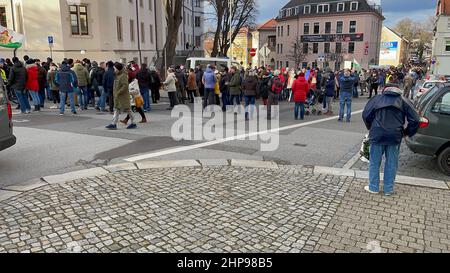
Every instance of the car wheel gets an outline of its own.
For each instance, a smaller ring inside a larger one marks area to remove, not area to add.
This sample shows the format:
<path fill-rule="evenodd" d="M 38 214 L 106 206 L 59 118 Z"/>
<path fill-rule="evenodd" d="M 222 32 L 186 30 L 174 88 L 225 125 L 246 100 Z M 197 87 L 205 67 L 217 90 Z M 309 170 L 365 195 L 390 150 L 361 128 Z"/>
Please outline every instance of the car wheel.
<path fill-rule="evenodd" d="M 441 152 L 438 158 L 438 164 L 440 168 L 445 174 L 450 175 L 450 147 L 448 147 Z"/>

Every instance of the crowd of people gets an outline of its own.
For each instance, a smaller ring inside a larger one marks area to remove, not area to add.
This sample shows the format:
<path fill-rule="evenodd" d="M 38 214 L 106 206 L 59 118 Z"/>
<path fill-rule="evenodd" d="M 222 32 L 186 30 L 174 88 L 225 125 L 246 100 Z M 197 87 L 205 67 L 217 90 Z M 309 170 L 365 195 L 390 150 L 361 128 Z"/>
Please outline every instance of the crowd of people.
<path fill-rule="evenodd" d="M 355 71 L 348 69 L 333 71 L 329 68 L 322 70 L 318 68 L 288 69 L 272 69 L 268 66 L 258 68 L 216 67 L 212 64 L 204 68 L 199 66 L 194 69 L 188 69 L 181 65 L 168 68 L 164 82 L 158 70 L 145 64 L 140 66 L 132 61 L 126 65 L 111 61 L 98 63 L 87 59 L 80 60 L 66 59 L 56 65 L 50 57 L 45 62 L 25 56 L 22 61 L 15 57 L 11 60 L 0 59 L 0 70 L 2 78 L 11 93 L 17 97 L 18 107 L 24 115 L 32 111 L 30 101 L 34 107 L 33 111 L 38 112 L 45 106 L 46 101 L 53 102 L 52 109 L 59 109 L 60 115 L 64 115 L 66 106 L 70 106 L 70 112 L 74 115 L 91 107 L 103 112 L 109 112 L 114 115 L 112 124 L 108 125 L 107 129 L 116 129 L 118 122 L 128 125 L 129 130 L 137 127 L 134 121 L 133 110 L 141 115 L 141 123 L 147 123 L 146 113 L 151 111 L 151 104 L 156 104 L 161 98 L 161 91 L 167 92 L 170 104 L 169 111 L 179 104 L 194 103 L 196 98 L 202 99 L 204 109 L 209 105 L 219 105 L 225 111 L 236 106 L 243 104 L 246 110 L 245 116 L 247 120 L 253 118 L 253 107 L 259 102 L 267 107 L 267 118 L 272 119 L 272 106 L 278 105 L 280 101 L 286 100 L 294 104 L 294 119 L 303 121 L 306 115 L 334 115 L 333 102 L 339 99 L 339 122 L 351 120 L 352 99 L 367 94 L 369 99 L 381 92 L 387 84 L 402 86 L 404 90 L 403 97 L 414 98 L 414 87 L 417 81 L 425 76 L 421 69 L 405 68 L 376 69 Z M 126 118 L 119 121 L 120 113 L 128 114 Z"/>

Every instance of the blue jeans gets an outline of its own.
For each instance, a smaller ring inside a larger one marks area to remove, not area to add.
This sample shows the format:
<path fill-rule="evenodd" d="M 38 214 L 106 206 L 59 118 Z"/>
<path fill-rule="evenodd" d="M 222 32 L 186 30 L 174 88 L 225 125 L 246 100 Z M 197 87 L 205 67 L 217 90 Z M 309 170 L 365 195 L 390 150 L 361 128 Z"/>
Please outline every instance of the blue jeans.
<path fill-rule="evenodd" d="M 31 107 L 28 99 L 28 95 L 26 90 L 19 90 L 21 91 L 15 90 L 16 95 L 18 99 L 18 101 L 20 105 L 21 113 L 23 114 L 31 110 Z"/>
<path fill-rule="evenodd" d="M 255 109 L 256 97 L 254 96 L 245 96 L 245 109 L 246 117 L 248 117 L 249 110 L 250 108 L 250 118 L 254 117 L 253 116 L 254 110 Z"/>
<path fill-rule="evenodd" d="M 352 98 L 352 94 L 348 92 L 341 92 L 340 99 L 340 106 L 339 119 L 342 120 L 343 120 L 345 107 L 347 107 L 347 121 L 350 121 L 351 117 L 351 108 Z"/>
<path fill-rule="evenodd" d="M 215 105 L 215 93 L 213 88 L 206 88 L 205 87 L 204 96 L 203 108 L 206 108 L 206 106 L 211 105 Z"/>
<path fill-rule="evenodd" d="M 100 110 L 104 111 L 105 109 L 106 104 L 106 100 L 108 96 L 108 95 L 103 86 L 99 86 L 100 98 L 99 98 L 97 107 L 101 109 Z"/>
<path fill-rule="evenodd" d="M 39 92 L 31 91 L 30 90 L 30 94 L 31 96 L 33 101 L 33 105 L 35 106 L 39 106 L 41 105 L 40 102 L 40 97 Z"/>
<path fill-rule="evenodd" d="M 144 102 L 144 106 L 143 107 L 144 111 L 149 111 L 151 110 L 150 101 L 150 96 L 149 89 L 147 88 L 140 88 L 140 92 L 142 97 L 143 97 Z"/>
<path fill-rule="evenodd" d="M 295 119 L 298 119 L 299 115 L 299 109 L 300 111 L 300 119 L 303 120 L 305 115 L 305 104 L 302 102 L 296 102 L 295 105 Z"/>
<path fill-rule="evenodd" d="M 389 194 L 393 193 L 394 187 L 398 166 L 398 160 L 400 149 L 400 145 L 384 145 L 370 144 L 370 154 L 369 175 L 370 183 L 369 187 L 371 191 L 378 192 L 380 191 L 380 168 L 383 156 L 384 153 L 386 159 L 384 171 L 384 193 Z"/>
<path fill-rule="evenodd" d="M 75 105 L 74 100 L 74 92 L 69 93 L 65 92 L 60 92 L 60 101 L 61 99 L 60 106 L 60 113 L 63 114 L 64 114 L 65 110 L 65 106 L 66 96 L 69 96 L 70 105 L 71 107 L 71 111 L 72 113 L 76 113 Z"/>
<path fill-rule="evenodd" d="M 78 104 L 81 109 L 86 109 L 88 105 L 89 97 L 88 89 L 87 86 L 82 86 L 84 87 L 79 87 L 77 88 Z"/>
<path fill-rule="evenodd" d="M 226 111 L 227 106 L 230 105 L 230 99 L 229 92 L 227 91 L 223 92 L 222 93 L 222 107 L 223 111 Z"/>
<path fill-rule="evenodd" d="M 46 98 L 46 93 L 45 89 L 41 89 L 40 91 L 39 89 L 39 100 L 40 104 L 38 104 L 42 107 L 44 107 L 44 103 Z"/>
<path fill-rule="evenodd" d="M 240 105 L 241 103 L 240 99 L 240 95 L 231 95 L 230 102 L 229 100 L 230 105 L 234 105 L 234 101 L 236 101 L 236 105 Z"/>

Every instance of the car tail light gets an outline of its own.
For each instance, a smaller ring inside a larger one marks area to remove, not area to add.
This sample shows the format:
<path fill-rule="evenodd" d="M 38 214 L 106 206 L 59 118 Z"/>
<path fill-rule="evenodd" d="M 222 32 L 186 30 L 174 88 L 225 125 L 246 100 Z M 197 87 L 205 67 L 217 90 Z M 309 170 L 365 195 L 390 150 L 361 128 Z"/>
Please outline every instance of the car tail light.
<path fill-rule="evenodd" d="M 7 105 L 8 114 L 9 120 L 12 120 L 12 108 L 10 102 L 8 102 Z"/>
<path fill-rule="evenodd" d="M 428 127 L 429 123 L 429 121 L 426 117 L 422 117 L 419 122 L 419 128 L 424 128 Z"/>

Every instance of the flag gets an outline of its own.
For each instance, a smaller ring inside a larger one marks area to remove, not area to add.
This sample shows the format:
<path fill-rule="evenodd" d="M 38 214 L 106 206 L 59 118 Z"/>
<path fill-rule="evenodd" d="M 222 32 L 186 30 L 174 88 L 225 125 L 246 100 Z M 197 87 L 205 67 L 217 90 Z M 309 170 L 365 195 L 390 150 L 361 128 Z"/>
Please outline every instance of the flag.
<path fill-rule="evenodd" d="M 6 28 L 2 26 L 0 26 L 0 47 L 11 48 L 17 49 L 18 48 L 22 47 L 25 37 L 24 35 L 17 33 L 14 31 Z"/>
<path fill-rule="evenodd" d="M 353 68 L 358 72 L 360 72 L 362 70 L 361 66 L 356 60 L 355 58 L 353 61 Z"/>

